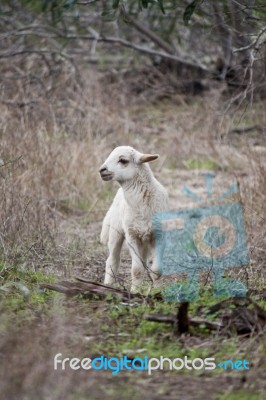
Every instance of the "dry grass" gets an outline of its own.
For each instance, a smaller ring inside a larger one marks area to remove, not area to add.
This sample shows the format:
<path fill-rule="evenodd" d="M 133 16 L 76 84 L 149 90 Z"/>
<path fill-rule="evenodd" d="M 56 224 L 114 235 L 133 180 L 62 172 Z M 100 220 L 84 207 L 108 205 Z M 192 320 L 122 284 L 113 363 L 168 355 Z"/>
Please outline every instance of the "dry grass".
<path fill-rule="evenodd" d="M 1 103 L 0 108 L 1 178 L 0 209 L 0 260 L 5 270 L 12 269 L 39 271 L 69 278 L 76 274 L 101 280 L 104 269 L 105 250 L 98 243 L 101 220 L 112 198 L 116 185 L 102 183 L 98 176 L 98 167 L 113 147 L 123 144 L 132 145 L 140 149 L 162 154 L 159 162 L 154 164 L 155 173 L 165 184 L 169 190 L 173 207 L 189 205 L 180 194 L 181 187 L 186 184 L 196 190 L 202 190 L 204 170 L 211 165 L 217 172 L 217 190 L 224 190 L 235 179 L 240 183 L 241 197 L 245 212 L 245 219 L 251 258 L 250 266 L 244 271 L 238 272 L 252 288 L 265 287 L 265 203 L 266 187 L 264 133 L 236 135 L 229 132 L 236 126 L 266 125 L 266 117 L 263 103 L 255 103 L 243 113 L 243 108 L 224 114 L 224 97 L 221 89 L 216 89 L 201 97 L 189 98 L 177 96 L 152 105 L 144 101 L 138 102 L 137 97 L 128 98 L 126 89 L 121 83 L 110 91 L 95 71 L 83 71 L 77 80 L 75 73 L 62 65 L 59 73 L 49 78 L 50 92 L 44 94 L 39 86 L 33 94 L 38 101 L 31 106 L 17 106 L 20 101 L 26 102 L 32 98 L 33 86 L 24 86 L 20 80 L 7 90 L 11 104 Z M 75 384 L 76 375 L 69 376 L 69 384 L 65 385 L 66 375 L 62 376 L 58 385 L 53 373 L 48 371 L 50 359 L 56 352 L 64 351 L 83 352 L 89 348 L 79 343 L 90 323 L 87 319 L 86 306 L 61 304 L 55 307 L 51 304 L 50 313 L 60 314 L 47 317 L 34 310 L 33 324 L 11 327 L 9 321 L 3 331 L 13 332 L 8 339 L 1 335 L 1 349 L 5 348 L 13 353 L 3 394 L 7 397 L 14 376 L 15 383 L 9 399 L 17 399 L 17 393 L 22 393 L 21 399 L 33 399 L 37 396 L 62 399 Z M 117 393 L 123 397 L 124 385 L 116 393 L 105 389 L 111 380 L 94 375 L 88 381 L 84 373 L 78 379 L 81 394 L 74 398 L 83 399 L 83 393 L 89 390 L 94 391 L 95 397 L 110 394 L 114 399 Z M 105 321 L 101 309 L 92 322 L 99 336 Z M 211 381 L 208 377 L 204 382 L 212 391 L 217 384 L 226 384 L 226 377 Z M 165 398 L 170 398 L 162 378 L 159 383 L 153 378 L 149 382 L 157 391 L 160 384 L 164 389 Z M 199 380 L 195 378 L 193 389 L 187 398 L 196 398 Z M 123 264 L 126 269 L 120 273 L 122 278 L 128 273 L 127 258 L 123 258 Z M 23 352 L 17 338 L 17 331 L 21 333 Z M 29 373 L 25 374 L 16 364 L 22 365 Z M 27 339 L 30 331 L 33 339 L 30 345 Z M 92 304 L 89 315 L 93 315 L 95 311 Z M 235 378 L 233 386 L 237 386 L 240 380 Z M 194 169 L 195 165 L 201 165 L 201 170 Z M 140 392 L 146 394 L 144 385 Z M 1 282 L 7 282 L 4 274 Z M 170 384 L 175 388 L 173 379 Z"/>
<path fill-rule="evenodd" d="M 129 144 L 141 149 L 147 148 L 150 152 L 159 152 L 162 156 L 158 164 L 154 164 L 155 171 L 170 185 L 174 185 L 179 171 L 192 170 L 186 176 L 186 181 L 199 174 L 193 169 L 199 163 L 204 170 L 210 166 L 225 177 L 224 186 L 235 178 L 240 182 L 242 198 L 246 212 L 247 231 L 251 241 L 252 255 L 261 264 L 264 234 L 262 221 L 265 211 L 265 149 L 262 145 L 263 133 L 234 135 L 230 132 L 234 127 L 256 125 L 265 126 L 265 112 L 262 103 L 256 103 L 245 110 L 241 109 L 224 113 L 223 88 L 210 90 L 203 98 L 174 98 L 150 105 L 146 102 L 136 103 L 136 97 L 126 98 L 127 88 L 112 86 L 113 96 L 95 71 L 84 72 L 79 78 L 63 64 L 63 73 L 50 77 L 48 82 L 51 87 L 49 96 L 30 84 L 23 86 L 19 80 L 14 87 L 7 84 L 6 90 L 11 96 L 9 103 L 1 105 L 0 133 L 1 139 L 1 227 L 1 251 L 3 259 L 13 262 L 19 257 L 35 250 L 40 257 L 47 246 L 51 249 L 57 246 L 56 234 L 61 223 L 68 216 L 86 217 L 89 223 L 100 221 L 108 199 L 109 203 L 113 186 L 104 185 L 98 178 L 97 168 L 114 146 L 122 144 Z M 23 100 L 26 104 L 32 95 L 32 89 L 38 101 L 31 106 L 13 106 Z M 176 188 L 170 190 L 175 198 L 182 182 L 177 180 Z"/>
<path fill-rule="evenodd" d="M 104 105 L 99 104 L 99 90 L 92 84 L 75 94 L 75 85 L 72 84 L 72 99 L 68 99 L 68 91 L 63 89 L 67 79 L 62 75 L 60 95 L 56 96 L 59 84 L 57 83 L 53 93 L 54 103 L 49 102 L 43 95 L 42 100 L 46 105 L 46 110 L 40 103 L 30 108 L 26 106 L 21 108 L 15 107 L 16 113 L 14 113 L 14 103 L 1 105 L 0 135 L 1 139 L 1 227 L 1 242 L 3 255 L 6 260 L 15 259 L 22 249 L 27 252 L 28 247 L 34 248 L 36 244 L 41 242 L 44 251 L 44 240 L 54 241 L 58 222 L 66 213 L 84 209 L 89 210 L 105 190 L 98 179 L 97 172 L 98 166 L 104 156 L 100 156 L 104 148 L 105 136 L 121 122 L 118 118 L 113 118 Z M 64 119 L 58 110 L 64 109 L 65 99 L 61 99 L 63 92 L 68 100 L 68 108 L 64 110 Z M 76 115 L 77 107 L 83 111 L 83 119 Z M 84 99 L 85 92 L 97 100 Z M 17 97 L 24 97 L 25 102 L 26 93 L 21 94 L 18 90 Z M 20 102 L 22 98 L 17 98 L 16 104 Z M 42 93 L 38 92 L 37 96 L 41 97 Z M 87 79 L 90 84 L 90 75 Z"/>

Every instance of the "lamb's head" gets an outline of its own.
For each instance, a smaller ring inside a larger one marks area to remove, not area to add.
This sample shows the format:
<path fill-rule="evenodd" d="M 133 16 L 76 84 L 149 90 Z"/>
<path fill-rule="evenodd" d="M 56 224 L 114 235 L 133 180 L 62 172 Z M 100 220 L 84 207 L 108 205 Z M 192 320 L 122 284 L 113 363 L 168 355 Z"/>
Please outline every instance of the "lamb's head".
<path fill-rule="evenodd" d="M 157 154 L 144 154 L 139 152 L 133 148 L 129 146 L 119 146 L 113 150 L 99 170 L 101 177 L 104 181 L 114 180 L 115 181 L 122 182 L 127 181 L 134 178 L 134 176 L 138 173 L 137 169 L 141 167 L 144 163 L 155 160 L 160 156 Z"/>

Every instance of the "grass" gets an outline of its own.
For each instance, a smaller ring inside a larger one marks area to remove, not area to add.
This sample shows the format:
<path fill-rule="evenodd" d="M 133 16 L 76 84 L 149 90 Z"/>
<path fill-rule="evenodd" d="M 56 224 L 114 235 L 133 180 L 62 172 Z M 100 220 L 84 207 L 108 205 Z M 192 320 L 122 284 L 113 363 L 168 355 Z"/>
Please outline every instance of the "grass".
<path fill-rule="evenodd" d="M 1 276 L 2 280 L 0 288 L 0 307 L 2 311 L 2 318 L 7 318 L 14 313 L 24 319 L 34 317 L 33 313 L 38 311 L 43 311 L 44 307 L 48 309 L 49 305 L 48 304 L 51 294 L 39 289 L 40 284 L 55 282 L 55 276 L 51 275 L 47 275 L 42 273 L 29 270 L 20 270 L 16 267 L 10 267 L 1 272 Z"/>

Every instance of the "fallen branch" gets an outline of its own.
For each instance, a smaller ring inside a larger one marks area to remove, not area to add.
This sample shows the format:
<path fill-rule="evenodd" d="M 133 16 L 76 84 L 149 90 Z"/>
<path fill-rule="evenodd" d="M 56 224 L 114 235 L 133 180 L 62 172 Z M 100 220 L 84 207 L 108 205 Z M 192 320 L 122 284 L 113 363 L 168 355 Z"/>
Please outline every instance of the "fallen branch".
<path fill-rule="evenodd" d="M 62 281 L 58 283 L 52 284 L 44 284 L 40 285 L 40 289 L 47 289 L 59 292 L 71 297 L 77 295 L 81 295 L 86 298 L 91 298 L 95 296 L 102 300 L 111 297 L 116 298 L 122 301 L 127 302 L 133 300 L 145 301 L 152 300 L 161 300 L 161 296 L 160 293 L 153 295 L 155 296 L 150 295 L 146 296 L 139 293 L 132 293 L 126 290 L 116 288 L 99 283 L 94 281 L 86 280 L 82 278 L 76 277 L 77 282 Z"/>
<path fill-rule="evenodd" d="M 211 330 L 219 330 L 223 328 L 223 324 L 219 322 L 211 322 L 204 319 L 198 319 L 190 318 L 188 319 L 189 325 L 190 325 L 194 327 L 202 327 L 203 325 L 207 328 Z M 165 323 L 175 325 L 177 321 L 176 317 L 173 314 L 166 316 L 158 314 L 144 314 L 144 319 L 152 322 Z"/>
<path fill-rule="evenodd" d="M 158 314 L 145 314 L 143 318 L 148 321 L 162 323 L 173 324 L 171 325 L 175 324 L 176 320 L 175 316 L 171 314 L 171 315 L 166 316 Z"/>
<path fill-rule="evenodd" d="M 16 108 L 18 107 L 21 108 L 27 107 L 31 107 L 39 102 L 38 100 L 20 101 L 14 101 L 4 100 L 0 99 L 0 103 L 4 104 L 8 106 L 12 106 Z"/>
<path fill-rule="evenodd" d="M 59 292 L 71 297 L 77 295 L 81 295 L 86 298 L 91 298 L 95 296 L 102 300 L 109 296 L 113 296 L 121 300 L 126 301 L 134 299 L 134 300 L 143 298 L 143 296 L 139 294 L 134 294 L 127 291 L 114 288 L 104 285 L 98 284 L 97 282 L 87 281 L 83 281 L 79 278 L 80 282 L 72 282 L 64 281 L 54 284 L 44 284 L 40 285 L 40 289 L 47 289 Z"/>
<path fill-rule="evenodd" d="M 264 127 L 257 125 L 252 126 L 239 128 L 235 128 L 229 131 L 229 133 L 235 133 L 239 134 L 253 131 L 264 132 L 266 129 L 266 127 Z"/>

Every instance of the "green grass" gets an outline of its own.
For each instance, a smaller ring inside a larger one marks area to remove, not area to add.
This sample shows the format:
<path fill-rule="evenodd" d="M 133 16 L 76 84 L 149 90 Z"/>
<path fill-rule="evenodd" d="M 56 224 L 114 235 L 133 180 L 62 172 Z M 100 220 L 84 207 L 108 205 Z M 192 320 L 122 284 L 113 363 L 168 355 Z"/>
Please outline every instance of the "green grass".
<path fill-rule="evenodd" d="M 6 266 L 1 262 L 0 306 L 1 314 L 2 329 L 7 328 L 8 322 L 13 324 L 15 320 L 19 323 L 23 320 L 30 320 L 36 316 L 36 313 L 45 310 L 49 311 L 49 298 L 59 294 L 50 292 L 39 289 L 40 284 L 55 282 L 55 277 L 52 275 L 46 275 L 40 272 L 36 272 L 29 269 L 21 270 L 16 266 Z M 6 324 L 3 323 L 5 320 Z"/>
<path fill-rule="evenodd" d="M 162 356 L 172 358 L 177 358 L 187 356 L 192 359 L 197 358 L 215 357 L 217 362 L 224 361 L 228 359 L 246 359 L 250 362 L 250 348 L 247 353 L 246 346 L 242 346 L 242 337 L 232 333 L 228 338 L 223 335 L 221 337 L 217 336 L 216 332 L 211 332 L 203 325 L 196 328 L 190 328 L 191 337 L 199 338 L 197 342 L 193 342 L 185 347 L 179 337 L 174 335 L 172 324 L 152 322 L 144 319 L 144 314 L 160 314 L 167 315 L 171 314 L 175 315 L 178 307 L 177 303 L 169 303 L 162 301 L 156 301 L 152 304 L 145 304 L 134 307 L 130 307 L 115 303 L 110 301 L 105 312 L 105 324 L 100 327 L 102 338 L 93 344 L 93 350 L 96 354 L 110 356 L 121 356 L 128 354 L 133 357 L 143 357 L 146 355 L 150 357 L 158 357 Z M 202 290 L 199 297 L 198 301 L 189 305 L 189 316 L 196 318 L 203 314 L 206 319 L 212 321 L 217 320 L 218 315 L 208 315 L 207 311 L 210 306 L 217 303 L 221 300 L 216 298 L 207 290 Z M 225 372 L 221 369 L 216 369 L 212 374 L 221 374 Z M 204 346 L 197 346 L 197 343 L 205 342 Z M 184 369 L 181 373 L 187 373 Z"/>
<path fill-rule="evenodd" d="M 242 390 L 234 392 L 228 394 L 224 394 L 218 397 L 217 396 L 217 400 L 263 400 L 265 397 L 261 394 L 256 394 Z"/>
<path fill-rule="evenodd" d="M 217 362 L 229 359 L 246 359 L 250 361 L 251 348 L 241 345 L 243 339 L 235 334 L 229 337 L 217 336 L 216 332 L 211 332 L 203 325 L 196 328 L 191 328 L 190 332 L 191 336 L 187 338 L 184 344 L 180 337 L 175 335 L 171 324 L 152 322 L 145 319 L 143 314 L 151 314 L 176 315 L 178 304 L 174 302 L 169 302 L 152 300 L 134 307 L 121 304 L 118 299 L 107 298 L 105 302 L 94 299 L 90 300 L 79 296 L 70 301 L 78 314 L 87 316 L 89 311 L 90 323 L 98 332 L 93 340 L 83 344 L 89 354 L 119 357 L 125 355 L 132 357 L 157 357 L 182 358 L 186 356 L 190 359 L 198 358 L 215 357 Z M 17 267 L 5 267 L 2 262 L 1 267 L 2 272 L 1 276 L 2 280 L 0 290 L 1 333 L 8 332 L 11 327 L 20 326 L 42 315 L 48 318 L 60 317 L 61 313 L 67 316 L 70 312 L 67 304 L 61 306 L 63 302 L 59 300 L 60 306 L 56 306 L 55 298 L 66 299 L 63 295 L 49 291 L 40 290 L 39 285 L 43 283 L 51 283 L 55 281 L 55 277 L 27 269 L 21 270 Z M 215 304 L 221 300 L 214 297 L 211 290 L 202 288 L 197 302 L 191 302 L 189 306 L 189 316 L 196 318 L 203 315 L 206 319 L 215 321 L 220 315 L 208 315 L 207 311 L 211 305 Z M 211 373 L 215 375 L 224 373 L 223 369 L 217 369 Z M 94 311 L 92 307 L 96 303 L 100 306 Z M 200 375 L 201 371 L 193 371 L 193 375 Z M 185 374 L 192 372 L 185 370 L 179 371 Z M 218 400 L 228 400 L 222 397 Z M 257 350 L 259 345 L 255 343 Z M 264 299 L 264 307 L 266 303 Z"/>
<path fill-rule="evenodd" d="M 209 170 L 214 171 L 219 169 L 219 167 L 217 163 L 212 160 L 208 159 L 189 159 L 185 161 L 184 164 L 188 170 L 196 170 L 194 169 L 203 170 Z"/>

